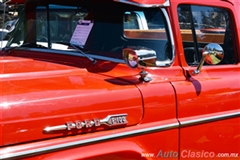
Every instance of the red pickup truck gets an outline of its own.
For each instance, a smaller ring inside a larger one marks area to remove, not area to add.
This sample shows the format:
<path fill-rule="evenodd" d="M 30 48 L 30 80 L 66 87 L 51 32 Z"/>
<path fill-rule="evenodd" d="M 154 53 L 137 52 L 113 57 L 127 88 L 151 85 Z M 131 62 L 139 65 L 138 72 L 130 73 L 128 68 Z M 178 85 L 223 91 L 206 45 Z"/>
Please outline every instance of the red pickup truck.
<path fill-rule="evenodd" d="M 225 160 L 240 159 L 240 7 L 240 0 L 213 0 L 209 1 L 197 0 L 192 1 L 186 0 L 79 0 L 26 0 L 23 9 L 15 26 L 6 36 L 7 44 L 0 52 L 1 56 L 0 63 L 1 74 L 0 85 L 0 159 L 59 159 L 63 160 L 82 159 L 98 160 L 105 159 L 113 160 L 132 159 L 216 159 Z"/>

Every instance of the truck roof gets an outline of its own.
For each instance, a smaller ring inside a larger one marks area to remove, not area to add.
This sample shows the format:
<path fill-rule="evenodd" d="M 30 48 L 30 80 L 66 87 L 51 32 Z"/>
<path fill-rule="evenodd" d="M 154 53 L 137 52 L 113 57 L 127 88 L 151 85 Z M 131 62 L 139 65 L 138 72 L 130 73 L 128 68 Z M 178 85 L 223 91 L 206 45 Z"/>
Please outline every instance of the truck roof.
<path fill-rule="evenodd" d="M 126 3 L 134 5 L 146 7 L 149 6 L 169 6 L 171 0 L 112 0 L 118 2 Z M 10 0 L 10 1 L 6 3 L 9 4 L 24 4 L 26 0 Z M 239 4 L 239 0 L 224 0 L 224 1 L 234 4 L 238 2 Z"/>
<path fill-rule="evenodd" d="M 157 0 L 159 1 L 153 0 L 114 0 L 117 2 L 127 3 L 135 5 L 158 5 L 156 6 L 162 5 L 169 4 L 169 0 Z M 10 1 L 6 3 L 8 4 L 21 4 L 25 3 L 26 0 L 10 0 Z"/>
<path fill-rule="evenodd" d="M 169 6 L 170 4 L 170 2 L 169 4 L 170 0 L 115 0 L 113 1 L 119 2 L 126 3 L 134 5 L 146 7 L 149 6 Z"/>

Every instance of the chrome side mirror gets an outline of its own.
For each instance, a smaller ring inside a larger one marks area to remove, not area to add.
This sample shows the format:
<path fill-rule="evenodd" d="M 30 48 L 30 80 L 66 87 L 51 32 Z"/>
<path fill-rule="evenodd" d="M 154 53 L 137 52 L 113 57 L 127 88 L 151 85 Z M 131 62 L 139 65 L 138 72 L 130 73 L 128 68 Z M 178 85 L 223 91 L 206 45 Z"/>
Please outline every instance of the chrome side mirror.
<path fill-rule="evenodd" d="M 209 43 L 211 44 L 206 45 L 203 50 L 202 53 L 202 58 L 198 66 L 193 72 L 192 74 L 195 75 L 199 74 L 202 67 L 204 63 L 205 62 L 209 64 L 214 64 L 214 65 L 219 63 L 223 60 L 224 56 L 224 52 L 222 48 L 219 44 L 213 43 Z"/>
<path fill-rule="evenodd" d="M 140 79 L 147 82 L 151 80 L 151 78 L 146 76 L 148 74 L 144 69 L 144 67 L 151 67 L 156 66 L 156 52 L 153 50 L 143 47 L 129 47 L 124 49 L 123 48 L 122 55 L 123 53 L 123 58 L 126 64 L 131 68 L 137 68 L 140 66 L 142 66 L 142 70 L 140 73 Z"/>
<path fill-rule="evenodd" d="M 137 68 L 139 65 L 145 67 L 152 66 L 156 66 L 156 52 L 153 50 L 147 48 L 141 47 L 131 47 L 123 49 L 122 55 L 123 53 L 123 58 L 126 64 L 131 68 Z"/>

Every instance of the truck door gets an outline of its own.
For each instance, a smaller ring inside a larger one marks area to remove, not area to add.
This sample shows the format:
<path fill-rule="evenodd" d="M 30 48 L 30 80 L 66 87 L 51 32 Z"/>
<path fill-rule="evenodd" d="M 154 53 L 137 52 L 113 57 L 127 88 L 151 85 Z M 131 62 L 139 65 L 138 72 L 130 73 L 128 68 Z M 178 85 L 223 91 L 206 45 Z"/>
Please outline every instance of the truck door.
<path fill-rule="evenodd" d="M 179 26 L 178 32 L 180 31 L 182 42 L 182 51 L 184 56 L 182 64 L 186 77 L 186 81 L 175 82 L 173 84 L 176 90 L 178 104 L 178 118 L 181 126 L 180 131 L 180 159 L 194 159 L 198 158 L 203 159 L 231 158 L 239 158 L 240 150 L 240 77 L 239 48 L 239 42 L 237 39 L 236 19 L 235 21 L 232 9 L 233 5 L 227 2 L 219 1 L 210 5 L 204 3 L 204 6 L 187 4 L 179 4 L 179 2 L 173 3 L 174 12 L 179 24 L 176 24 L 177 28 Z M 202 58 L 202 52 L 205 46 L 210 43 L 220 44 L 224 52 L 224 58 L 218 65 L 212 65 L 204 63 L 198 75 L 193 73 Z M 220 7 L 212 7 L 217 3 Z"/>

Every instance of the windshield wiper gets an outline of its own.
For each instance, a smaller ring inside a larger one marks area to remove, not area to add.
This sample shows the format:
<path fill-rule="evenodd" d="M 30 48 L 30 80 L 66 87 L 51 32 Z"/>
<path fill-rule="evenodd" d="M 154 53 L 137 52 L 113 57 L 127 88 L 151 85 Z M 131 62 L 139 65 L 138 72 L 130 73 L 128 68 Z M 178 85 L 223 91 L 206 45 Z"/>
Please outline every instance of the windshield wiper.
<path fill-rule="evenodd" d="M 2 50 L 8 53 L 11 53 L 9 52 L 13 49 L 24 47 L 28 47 L 41 48 L 46 48 L 47 50 L 47 47 L 34 43 L 29 42 L 25 43 L 21 44 L 23 45 L 11 47 L 6 47 L 2 48 Z"/>
<path fill-rule="evenodd" d="M 84 48 L 84 47 L 80 45 L 76 45 L 71 43 L 61 42 L 53 42 L 55 43 L 71 46 L 72 47 L 87 58 L 93 63 L 91 64 L 96 64 L 97 60 L 96 60 L 93 58 L 89 56 L 81 50 L 85 49 Z"/>

